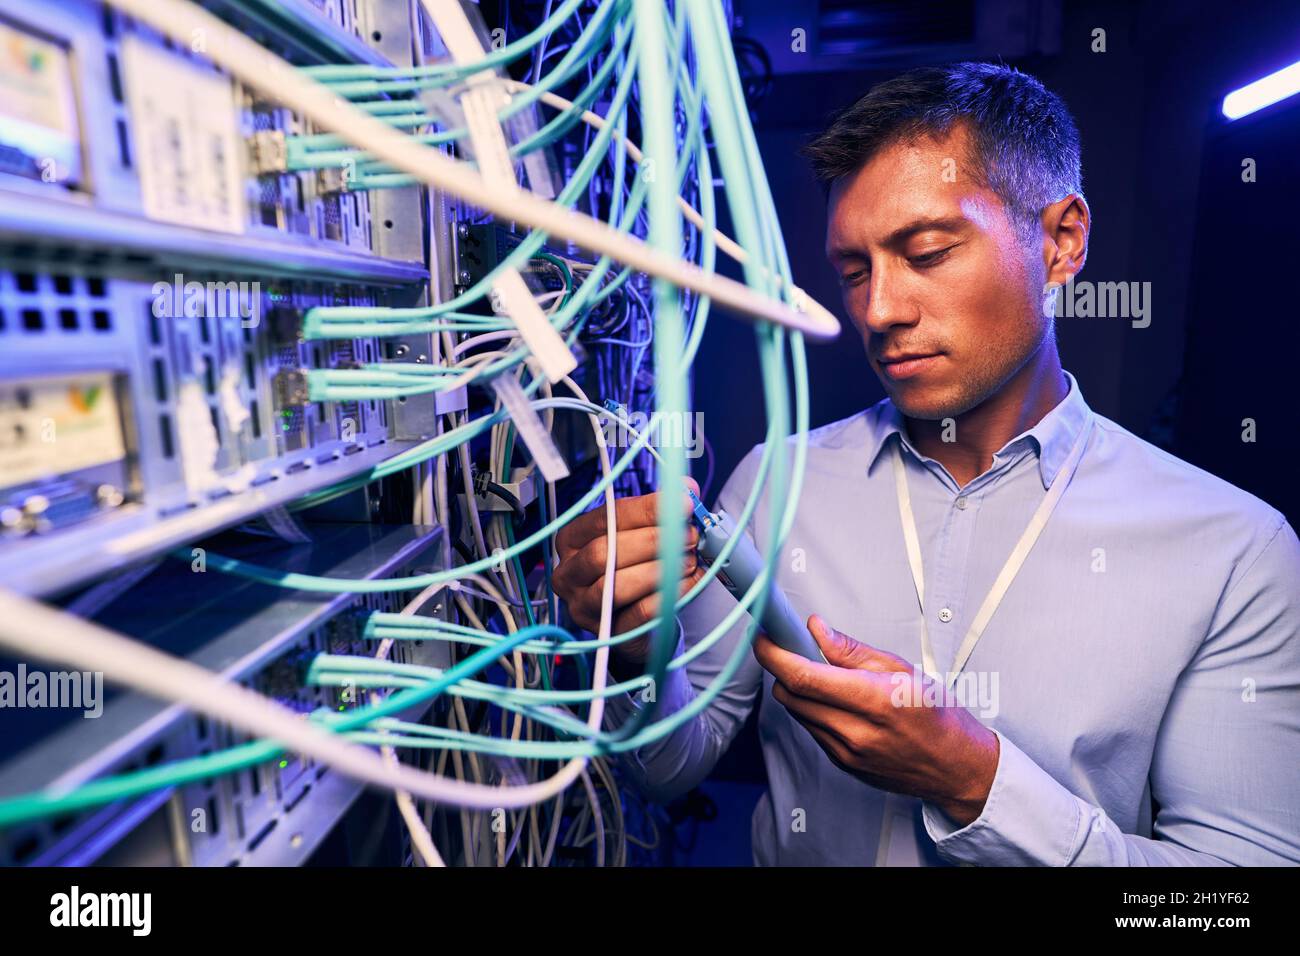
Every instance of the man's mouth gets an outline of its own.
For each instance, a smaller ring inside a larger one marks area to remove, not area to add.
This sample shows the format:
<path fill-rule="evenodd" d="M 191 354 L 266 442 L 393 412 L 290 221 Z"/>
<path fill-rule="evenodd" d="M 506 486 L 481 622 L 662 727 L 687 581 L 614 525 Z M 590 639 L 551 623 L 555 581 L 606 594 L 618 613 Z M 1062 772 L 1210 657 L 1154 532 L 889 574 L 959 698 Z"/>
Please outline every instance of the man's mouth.
<path fill-rule="evenodd" d="M 895 355 L 879 356 L 878 362 L 882 371 L 891 379 L 897 381 L 915 376 L 931 369 L 939 360 L 941 353 L 900 353 Z"/>

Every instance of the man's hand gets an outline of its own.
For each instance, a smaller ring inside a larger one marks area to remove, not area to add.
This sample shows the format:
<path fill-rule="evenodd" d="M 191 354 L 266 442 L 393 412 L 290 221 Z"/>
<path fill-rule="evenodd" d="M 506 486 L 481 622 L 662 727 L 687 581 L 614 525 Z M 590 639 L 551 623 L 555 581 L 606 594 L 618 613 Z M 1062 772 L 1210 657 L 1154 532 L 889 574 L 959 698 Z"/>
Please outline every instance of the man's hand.
<path fill-rule="evenodd" d="M 915 796 L 934 804 L 961 827 L 973 822 L 982 813 L 998 764 L 1000 747 L 996 735 L 961 706 L 920 706 L 920 683 L 907 687 L 913 680 L 929 680 L 904 659 L 855 640 L 827 626 L 814 614 L 807 623 L 829 664 L 813 662 L 779 648 L 761 633 L 753 648 L 759 663 L 775 677 L 773 695 L 810 733 L 837 766 L 879 789 Z M 896 706 L 895 698 L 916 704 L 912 706 Z M 901 684 L 908 694 L 895 694 Z"/>
<path fill-rule="evenodd" d="M 616 572 L 614 584 L 614 634 L 624 633 L 658 616 L 658 586 L 661 565 L 658 560 L 659 536 L 657 525 L 660 494 L 623 498 L 616 502 Z M 553 589 L 566 603 L 574 622 L 593 632 L 598 629 L 608 550 L 606 510 L 603 506 L 579 516 L 560 531 L 555 539 L 559 562 L 553 574 Z M 652 634 L 648 634 L 612 648 L 612 666 L 623 674 L 630 674 L 647 660 Z M 699 535 L 693 524 L 688 527 L 685 552 L 681 556 L 681 596 L 705 573 L 696 559 L 695 546 Z M 685 522 L 691 513 L 691 500 L 683 494 L 682 516 Z M 698 495 L 698 485 L 688 477 L 686 481 Z"/>

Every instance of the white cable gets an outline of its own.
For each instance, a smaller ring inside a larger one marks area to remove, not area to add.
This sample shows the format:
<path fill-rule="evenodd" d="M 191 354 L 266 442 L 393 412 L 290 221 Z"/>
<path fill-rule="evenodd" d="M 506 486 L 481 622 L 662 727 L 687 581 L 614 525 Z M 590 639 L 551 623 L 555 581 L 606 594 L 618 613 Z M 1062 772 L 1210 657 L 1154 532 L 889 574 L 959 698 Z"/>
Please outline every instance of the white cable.
<path fill-rule="evenodd" d="M 748 262 L 749 256 L 745 249 L 715 227 L 712 231 L 717 248 L 742 266 Z M 684 216 L 702 232 L 708 227 L 701 213 L 683 197 L 679 195 L 677 199 L 678 205 Z M 543 91 L 539 97 L 542 101 L 561 111 L 570 112 L 576 109 L 576 103 L 549 91 Z M 628 156 L 639 166 L 643 160 L 643 154 L 640 148 L 615 129 L 611 138 L 622 143 Z M 797 302 L 802 302 L 809 312 L 826 311 L 798 285 L 792 287 L 793 294 Z M 589 110 L 584 110 L 579 113 L 581 120 L 598 131 L 606 126 L 605 118 Z M 509 92 L 527 92 L 533 88 L 531 83 L 509 79 L 502 82 Z M 780 284 L 782 279 L 777 275 L 776 280 Z M 764 267 L 761 271 L 765 274 L 769 271 Z M 580 264 L 588 268 L 589 264 Z"/>
<path fill-rule="evenodd" d="M 0 591 L 0 644 L 19 655 L 103 673 L 110 680 L 160 699 L 173 701 L 259 737 L 275 740 L 292 751 L 330 765 L 345 775 L 389 790 L 406 790 L 415 796 L 439 802 L 482 809 L 522 807 L 553 796 L 577 779 L 586 763 L 586 757 L 575 758 L 543 783 L 506 788 L 487 787 L 437 778 L 402 764 L 391 766 L 373 750 L 351 743 L 306 720 L 301 715 L 215 673 L 84 620 L 7 591 Z M 592 712 L 603 716 L 603 697 L 594 698 Z M 601 724 L 588 720 L 593 732 Z"/>
<path fill-rule="evenodd" d="M 510 101 L 508 95 L 501 89 L 492 73 L 479 70 L 467 77 L 467 89 L 460 97 L 459 107 L 469 132 L 470 144 L 481 176 L 489 187 L 507 196 L 520 192 L 503 127 L 497 117 L 498 109 Z M 550 324 L 516 268 L 512 267 L 498 272 L 493 282 L 492 301 L 494 310 L 508 317 L 516 326 L 547 379 L 554 381 L 576 368 L 577 360 L 558 331 Z M 484 50 L 458 0 L 421 0 L 421 4 L 437 29 L 454 62 L 461 65 L 476 64 L 484 59 Z"/>
<path fill-rule="evenodd" d="M 585 769 L 580 777 L 589 800 L 594 821 L 596 848 L 596 867 L 605 867 L 605 844 L 603 815 L 600 806 L 599 796 L 591 781 L 589 772 Z"/>
<path fill-rule="evenodd" d="M 473 482 L 472 463 L 467 443 L 461 443 L 457 448 L 461 469 L 463 491 L 469 513 L 469 524 L 472 534 L 473 542 L 477 547 L 480 554 L 485 556 L 490 553 L 485 539 Z M 464 424 L 468 422 L 467 413 L 461 413 Z M 500 573 L 500 569 L 492 567 L 493 573 Z"/>
<path fill-rule="evenodd" d="M 110 4 L 189 47 L 193 36 L 208 36 L 207 57 L 243 82 L 376 157 L 432 187 L 444 190 L 506 221 L 513 221 L 570 242 L 598 255 L 607 255 L 638 270 L 710 298 L 717 306 L 797 330 L 815 339 L 835 338 L 841 329 L 833 315 L 806 295 L 799 304 L 802 312 L 758 293 L 739 282 L 706 271 L 682 258 L 657 251 L 638 238 L 600 221 L 520 189 L 510 195 L 494 189 L 469 164 L 454 160 L 371 116 L 297 71 L 293 66 L 201 8 L 184 0 L 107 0 Z"/>
<path fill-rule="evenodd" d="M 498 341 L 518 339 L 517 332 L 510 330 L 503 330 L 471 336 L 456 345 L 452 351 L 452 357 L 457 358 L 466 351 L 483 344 Z"/>
<path fill-rule="evenodd" d="M 0 589 L 0 645 L 20 655 L 103 673 L 108 679 L 160 699 L 174 701 L 256 736 L 277 741 L 288 750 L 327 763 L 343 774 L 373 785 L 438 802 L 478 809 L 514 809 L 552 798 L 576 781 L 588 764 L 588 757 L 574 757 L 545 781 L 509 787 L 494 787 L 441 778 L 402 764 L 390 765 L 380 754 L 335 735 L 269 699 L 200 666 L 28 598 Z M 611 484 L 604 489 L 609 540 L 596 653 L 593 671 L 593 698 L 586 725 L 594 733 L 601 728 L 604 714 L 616 568 L 617 513 Z M 590 417 L 604 474 L 613 469 L 598 415 Z M 576 394 L 583 395 L 577 384 L 565 379 Z"/>
<path fill-rule="evenodd" d="M 395 797 L 399 811 L 410 835 L 414 852 L 422 859 L 426 867 L 445 867 L 444 862 L 433 841 L 430 833 L 421 820 L 410 793 L 404 790 L 396 790 Z M 425 589 L 408 602 L 400 613 L 407 616 L 414 616 L 427 601 L 446 588 L 450 582 L 440 582 Z M 388 658 L 394 643 L 392 638 L 382 640 L 375 654 L 376 659 L 384 660 Z M 394 747 L 383 745 L 380 752 L 390 765 L 399 763 Z M 372 703 L 379 703 L 384 698 L 376 691 L 370 694 Z"/>

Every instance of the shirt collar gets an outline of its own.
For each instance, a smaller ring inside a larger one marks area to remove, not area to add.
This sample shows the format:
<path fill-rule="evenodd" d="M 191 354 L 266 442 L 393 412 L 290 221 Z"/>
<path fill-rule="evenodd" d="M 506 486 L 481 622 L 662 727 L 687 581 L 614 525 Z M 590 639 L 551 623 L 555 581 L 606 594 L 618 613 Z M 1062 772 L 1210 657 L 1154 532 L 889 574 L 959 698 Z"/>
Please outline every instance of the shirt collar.
<path fill-rule="evenodd" d="M 1027 446 L 1037 452 L 1040 475 L 1044 488 L 1048 488 L 1068 456 L 1090 413 L 1075 377 L 1069 371 L 1063 371 L 1068 383 L 1068 392 L 1064 399 L 1035 425 L 1006 443 L 995 457 L 1005 457 Z M 887 397 L 876 405 L 867 418 L 874 437 L 866 469 L 871 472 L 893 435 L 920 460 L 925 458 L 907 439 L 902 413 Z"/>

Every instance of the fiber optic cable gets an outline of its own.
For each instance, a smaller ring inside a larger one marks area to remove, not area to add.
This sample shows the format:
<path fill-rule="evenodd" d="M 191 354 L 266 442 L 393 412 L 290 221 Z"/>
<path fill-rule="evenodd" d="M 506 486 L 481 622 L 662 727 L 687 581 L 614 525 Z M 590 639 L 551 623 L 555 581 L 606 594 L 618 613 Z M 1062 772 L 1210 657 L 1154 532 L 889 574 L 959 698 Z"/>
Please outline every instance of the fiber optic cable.
<path fill-rule="evenodd" d="M 711 176 L 706 177 L 702 174 L 708 162 L 708 149 L 698 149 L 698 156 L 692 156 L 696 151 L 696 136 L 687 136 L 686 141 L 689 145 L 680 164 L 681 171 L 673 190 L 666 189 L 661 185 L 654 189 L 642 188 L 640 195 L 649 199 L 649 204 L 643 207 L 643 202 L 637 199 L 637 186 L 643 184 L 639 176 L 632 188 L 632 197 L 625 207 L 622 201 L 623 187 L 620 165 L 616 165 L 620 173 L 613 190 L 614 200 L 611 204 L 611 218 L 628 227 L 637 227 L 641 219 L 643 208 L 650 210 L 649 220 L 652 234 L 656 236 L 655 245 L 663 252 L 681 253 L 682 233 L 680 227 L 665 227 L 664 223 L 670 221 L 675 212 L 681 212 L 700 232 L 700 257 L 709 259 L 710 265 L 703 270 L 707 273 L 712 273 L 711 260 L 715 243 L 722 245 L 729 255 L 738 250 L 747 258 L 746 268 L 750 284 L 757 288 L 761 288 L 769 295 L 784 293 L 788 299 L 798 295 L 789 279 L 788 264 L 784 260 L 784 248 L 771 206 L 770 195 L 761 176 L 756 177 L 758 185 L 753 189 L 745 189 L 737 185 L 738 197 L 733 197 L 729 188 L 729 199 L 733 205 L 733 218 L 736 208 L 742 208 L 740 218 L 744 219 L 747 214 L 743 211 L 746 207 L 752 210 L 745 229 L 738 228 L 738 237 L 741 241 L 728 249 L 723 241 L 726 237 L 717 237 L 712 225 L 713 217 L 711 206 L 700 215 L 698 221 L 690 215 L 694 210 L 682 199 L 687 192 L 694 190 L 694 186 L 684 187 L 683 183 L 693 159 L 699 163 L 696 173 L 703 182 L 711 183 Z M 794 463 L 790 469 L 791 495 L 788 499 L 784 494 L 774 494 L 772 515 L 773 533 L 767 549 L 768 557 L 767 576 L 762 578 L 739 605 L 734 613 L 709 636 L 716 638 L 730 628 L 749 605 L 764 601 L 766 582 L 774 571 L 775 556 L 780 542 L 788 531 L 793 515 L 793 509 L 784 506 L 786 501 L 797 499 L 797 489 L 802 476 L 805 447 L 802 437 L 807 425 L 806 368 L 803 362 L 802 343 L 799 336 L 760 327 L 756 331 L 760 341 L 760 360 L 762 364 L 765 394 L 769 420 L 768 441 L 760 467 L 760 480 L 767 478 L 770 468 L 773 478 L 772 489 L 783 489 L 786 474 L 785 455 L 785 440 L 789 430 L 788 403 L 789 395 L 785 381 L 784 362 L 783 355 L 788 348 L 794 363 L 794 413 L 796 433 L 801 437 L 794 442 Z M 490 748 L 558 744 L 572 748 L 569 752 L 562 749 L 534 748 L 526 752 L 530 758 L 542 759 L 540 755 L 544 752 L 548 755 L 545 759 L 564 759 L 564 753 L 588 757 L 601 753 L 614 752 L 629 749 L 651 739 L 656 739 L 697 714 L 706 704 L 723 684 L 716 682 L 700 696 L 704 701 L 698 709 L 693 706 L 663 721 L 650 721 L 643 732 L 634 727 L 625 727 L 610 733 L 605 732 L 593 733 L 590 728 L 583 730 L 586 725 L 579 723 L 576 728 L 572 717 L 556 717 L 551 711 L 539 709 L 539 702 L 548 698 L 528 698 L 526 693 L 555 693 L 554 689 L 546 688 L 535 692 L 524 688 L 500 688 L 485 692 L 494 695 L 493 700 L 502 706 L 520 708 L 526 704 L 529 709 L 516 710 L 516 714 L 527 713 L 530 720 L 537 719 L 542 723 L 546 723 L 540 716 L 544 714 L 554 722 L 558 721 L 557 730 L 573 734 L 580 739 L 551 741 L 539 740 L 515 740 L 488 743 L 488 738 L 480 737 L 478 741 L 458 739 L 457 743 L 472 751 L 477 746 L 484 754 Z M 700 110 L 692 107 L 692 100 L 697 108 L 700 99 L 690 91 L 689 85 L 678 84 L 675 92 L 670 92 L 673 85 L 667 78 L 679 79 L 676 67 L 671 66 L 657 78 L 647 82 L 646 77 L 652 74 L 660 74 L 660 67 L 651 61 L 651 55 L 657 61 L 662 56 L 664 64 L 673 58 L 666 53 L 668 45 L 665 33 L 673 32 L 660 30 L 661 36 L 655 37 L 655 23 L 664 24 L 666 15 L 660 0 L 638 0 L 634 31 L 625 31 L 623 35 L 632 37 L 633 49 L 629 52 L 627 68 L 620 78 L 634 71 L 641 79 L 643 88 L 639 100 L 648 125 L 671 129 L 666 137 L 672 140 L 671 123 L 664 125 L 663 118 L 672 112 L 666 105 L 681 96 L 689 121 L 698 127 Z M 674 343 L 674 354 L 667 357 L 656 355 L 657 377 L 660 383 L 657 410 L 659 414 L 684 411 L 685 406 L 681 396 L 674 396 L 671 388 L 665 389 L 664 382 L 685 381 L 681 371 L 689 365 L 699 341 L 697 331 L 702 333 L 703 327 L 702 317 L 711 302 L 709 296 L 691 296 L 691 307 L 700 310 L 695 320 L 687 327 L 683 327 L 680 318 L 673 320 L 673 309 L 678 307 L 676 292 L 665 288 L 661 276 L 656 282 L 655 294 L 659 306 L 654 341 L 656 350 L 661 349 L 661 343 Z M 363 376 L 323 376 L 321 381 L 327 384 L 352 380 L 368 382 L 364 387 L 372 390 L 367 397 L 382 397 L 388 388 L 388 395 L 395 394 L 394 390 L 404 394 L 410 389 L 424 387 L 431 381 L 453 380 L 459 376 L 469 383 L 486 377 L 489 367 L 494 374 L 513 374 L 512 369 L 517 369 L 527 356 L 526 349 L 514 349 L 512 353 L 478 360 L 474 366 L 461 371 L 450 369 L 431 371 L 404 368 L 386 363 L 375 363 L 370 367 L 359 370 L 336 370 L 341 371 L 361 371 L 372 377 L 367 379 Z M 369 480 L 419 465 L 441 455 L 489 429 L 494 430 L 501 436 L 507 451 L 504 457 L 507 469 L 509 460 L 508 449 L 513 441 L 505 417 L 498 412 L 483 419 L 471 422 L 467 418 L 463 424 L 412 450 L 414 454 L 396 457 L 380 469 L 372 471 L 363 480 Z M 710 114 L 716 118 L 723 104 L 735 106 L 737 101 L 735 82 L 728 70 L 734 71 L 734 62 L 730 57 L 730 52 L 721 41 L 716 23 L 704 26 L 711 12 L 697 3 L 694 9 L 689 9 L 693 33 L 692 39 L 697 45 L 697 59 L 701 58 L 699 49 L 717 48 L 723 55 L 719 57 L 720 64 L 716 77 L 703 85 L 701 95 L 710 101 Z M 575 335 L 580 331 L 586 315 L 586 310 L 606 298 L 599 293 L 617 283 L 620 287 L 627 282 L 631 271 L 623 268 L 612 282 L 602 287 L 601 283 L 612 262 L 612 258 L 598 250 L 605 271 L 597 278 L 593 269 L 575 294 L 573 287 L 574 281 L 570 271 L 566 283 L 566 298 L 560 311 L 573 301 L 579 301 L 588 284 L 592 285 L 593 291 L 571 314 L 564 316 L 562 328 L 570 328 L 570 322 Z M 743 170 L 748 166 L 761 169 L 761 165 L 754 163 L 756 150 L 753 143 L 752 134 L 744 123 L 740 123 L 735 130 L 719 132 L 715 129 L 719 158 L 723 161 L 724 179 L 731 185 L 732 179 L 726 170 L 739 168 Z M 615 164 L 621 164 L 631 145 L 625 138 L 626 121 L 624 108 L 610 110 L 606 118 L 604 127 L 597 130 L 594 142 L 601 144 L 600 153 L 593 147 L 592 152 L 595 156 L 590 172 L 594 175 L 597 166 L 604 162 L 604 154 L 615 131 L 619 131 L 625 148 L 615 150 Z M 335 326 L 334 334 L 338 334 L 339 327 L 346 328 L 352 334 L 339 337 L 361 337 L 375 334 L 374 329 L 381 327 L 391 330 L 406 326 L 409 331 L 416 331 L 412 320 L 392 313 L 375 311 L 368 320 L 359 318 L 350 326 Z M 516 575 L 522 578 L 522 569 L 517 567 L 519 556 L 538 542 L 545 544 L 556 527 L 571 519 L 576 512 L 572 509 L 560 514 L 556 514 L 557 509 L 551 508 L 543 519 L 544 529 L 550 529 L 539 538 L 537 534 L 531 535 L 522 542 L 509 542 L 510 561 L 516 562 Z M 505 330 L 499 322 L 495 329 L 482 324 L 475 326 L 474 322 L 456 321 L 459 317 L 454 315 L 456 309 L 452 308 L 441 314 L 445 320 L 439 327 L 424 329 L 437 334 L 477 331 L 482 335 Z M 384 737 L 383 745 L 394 743 L 401 747 L 404 736 L 419 736 L 405 728 L 390 725 L 371 729 L 345 730 L 341 733 L 373 734 Z M 388 117 L 399 117 L 405 114 L 411 119 L 414 109 L 383 106 L 378 106 L 377 102 L 367 104 L 366 112 L 373 116 Z M 406 679 L 416 681 L 408 690 L 427 692 L 432 680 L 431 675 L 399 675 L 395 674 L 386 679 Z M 660 629 L 655 642 L 657 652 L 660 645 L 667 645 L 667 651 L 671 656 L 671 646 L 668 642 L 666 631 L 665 622 L 671 619 L 666 613 L 658 622 L 649 622 L 646 628 L 656 627 Z M 579 769 L 577 776 L 583 779 L 591 800 L 593 813 L 600 814 L 599 800 L 586 767 Z M 669 457 L 682 459 L 671 463 L 668 468 L 661 466 L 661 481 L 666 489 L 672 478 L 672 466 L 684 472 L 684 454 L 679 456 L 670 450 Z M 650 680 L 657 674 L 665 673 L 668 667 L 682 667 L 687 654 L 676 659 L 667 661 L 655 661 L 651 669 Z M 619 459 L 620 470 L 628 468 L 631 462 L 646 446 L 648 442 L 642 441 Z M 521 607 L 527 608 L 530 615 L 533 606 L 525 584 L 520 583 L 517 587 Z M 741 519 L 747 522 L 757 500 L 760 482 L 756 483 Z M 593 492 L 605 491 L 618 476 L 618 471 L 611 467 L 602 482 Z M 552 19 L 567 10 L 565 16 L 576 13 L 580 3 L 565 3 L 552 13 Z M 606 652 L 616 637 L 608 636 L 595 642 L 598 653 Z M 702 210 L 712 200 L 711 187 L 698 190 Z M 633 338 L 612 340 L 605 344 L 622 344 L 628 346 L 643 347 L 643 343 Z M 456 687 L 456 693 L 468 689 L 470 684 L 477 683 L 458 679 L 447 687 Z M 542 233 L 534 231 L 528 238 L 536 238 L 538 243 L 529 253 L 541 251 L 541 243 L 546 238 Z M 676 601 L 675 587 L 673 591 L 674 600 L 671 605 L 666 601 L 661 581 L 661 606 L 666 608 L 686 603 Z M 519 838 L 518 826 L 508 852 L 504 846 L 501 851 L 503 858 L 513 852 Z M 650 159 L 658 158 L 660 147 L 651 148 L 650 141 L 643 145 Z M 584 690 L 579 692 L 565 691 L 565 695 L 579 693 L 579 698 L 563 702 L 576 703 L 582 699 L 581 695 L 596 693 L 594 688 L 590 691 Z M 482 641 L 496 641 L 499 635 L 488 637 L 485 632 L 479 632 L 485 636 L 462 634 L 465 638 L 473 636 Z M 460 573 L 470 573 L 472 568 L 481 567 L 482 562 L 475 562 L 456 570 Z M 688 3 L 676 4 L 675 11 L 678 18 L 682 17 L 684 10 L 688 10 Z M 355 586 L 362 582 L 345 582 L 354 593 L 361 593 L 364 589 Z M 524 388 L 534 390 L 541 385 L 536 379 L 530 379 Z M 526 641 L 511 649 L 510 653 L 523 654 Z M 742 650 L 746 650 L 753 635 L 751 627 L 746 636 Z M 732 656 L 728 663 L 738 665 L 744 654 Z M 556 117 L 568 123 L 573 118 L 573 112 Z M 751 177 L 746 169 L 738 183 L 750 181 Z M 596 494 L 585 497 L 584 508 L 595 500 Z M 524 663 L 518 663 L 517 676 L 522 680 Z M 638 51 L 650 50 L 654 54 L 642 52 L 639 63 L 633 68 L 633 62 L 638 59 Z M 702 653 L 700 642 L 687 653 Z M 581 97 L 568 101 L 570 108 L 581 101 Z M 484 650 L 499 649 L 500 644 L 489 644 Z M 581 186 L 586 187 L 593 179 L 589 174 Z M 397 739 L 388 740 L 389 731 L 398 734 Z M 462 303 L 481 298 L 481 294 L 476 297 L 467 297 Z M 647 136 L 647 140 L 654 141 L 655 135 L 651 131 Z M 603 141 L 599 139 L 606 129 L 610 131 Z M 573 53 L 574 45 L 566 51 L 566 58 Z M 536 98 L 546 102 L 545 91 Z M 590 48 L 594 54 L 597 44 L 593 41 Z M 456 74 L 446 71 L 442 76 L 451 77 Z M 327 490 L 329 494 L 338 493 L 338 488 Z M 515 725 L 517 736 L 520 723 L 516 718 Z M 652 26 L 643 29 L 644 23 L 652 21 Z M 684 28 L 677 36 L 684 38 L 686 34 Z M 577 408 L 573 409 L 590 413 L 590 409 Z M 563 408 L 567 406 L 556 404 L 550 408 Z M 661 93 L 657 106 L 654 98 Z M 566 401 L 562 399 L 547 399 L 546 401 Z M 602 692 L 593 699 L 608 695 Z M 599 769 L 592 769 L 593 773 L 600 774 Z M 675 321 L 677 326 L 675 330 L 671 327 Z M 774 446 L 777 450 L 775 454 L 771 453 Z M 507 748 L 501 753 L 511 753 Z M 561 131 L 568 131 L 570 124 Z M 671 148 L 666 155 L 673 155 Z M 525 750 L 520 750 L 515 753 L 523 754 Z M 568 185 L 577 182 L 576 177 Z M 730 667 L 730 673 L 734 673 L 734 667 Z M 380 639 L 389 639 L 386 634 Z M 363 148 L 369 144 L 358 144 Z M 575 189 L 575 200 L 579 191 Z M 551 832 L 557 832 L 554 825 Z M 545 674 L 542 669 L 537 674 Z M 534 641 L 536 647 L 542 646 Z M 508 582 L 514 588 L 514 582 Z M 526 696 L 509 696 L 513 694 Z M 673 212 L 668 211 L 671 205 Z M 494 688 L 498 685 L 488 685 Z"/>

